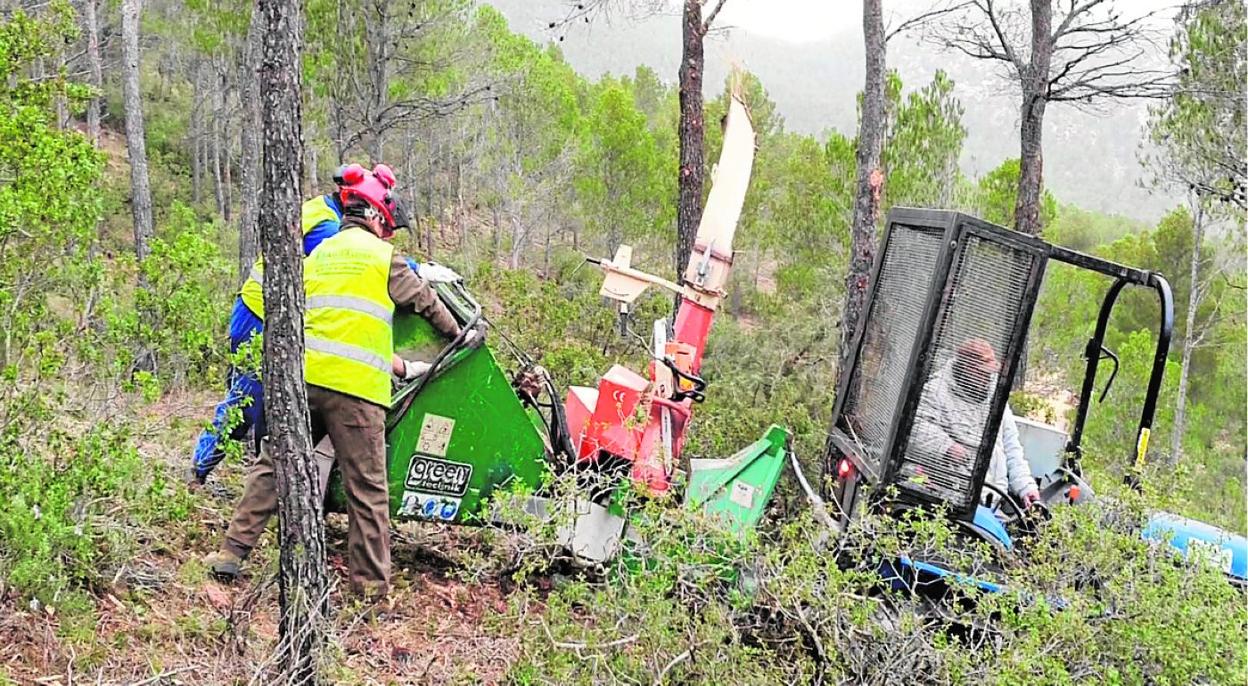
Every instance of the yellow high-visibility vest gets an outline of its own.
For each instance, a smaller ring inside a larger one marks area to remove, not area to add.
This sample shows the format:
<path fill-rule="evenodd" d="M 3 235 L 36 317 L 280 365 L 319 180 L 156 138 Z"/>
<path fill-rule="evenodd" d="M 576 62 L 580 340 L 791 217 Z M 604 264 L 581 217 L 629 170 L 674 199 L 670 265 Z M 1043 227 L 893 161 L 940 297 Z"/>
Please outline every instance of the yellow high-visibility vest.
<path fill-rule="evenodd" d="M 389 407 L 391 398 L 391 361 L 393 353 L 392 319 L 395 307 L 388 291 L 393 246 L 361 228 L 349 228 L 327 239 L 305 260 L 304 279 L 306 296 L 305 335 L 305 376 L 307 383 L 336 391 Z"/>
<path fill-rule="evenodd" d="M 304 202 L 301 208 L 301 228 L 304 236 L 323 223 L 329 221 L 336 223 L 341 222 L 341 216 L 329 203 L 324 196 L 317 196 Z M 263 259 L 258 257 L 240 291 L 239 295 L 250 310 L 260 319 L 264 319 L 263 296 Z"/>

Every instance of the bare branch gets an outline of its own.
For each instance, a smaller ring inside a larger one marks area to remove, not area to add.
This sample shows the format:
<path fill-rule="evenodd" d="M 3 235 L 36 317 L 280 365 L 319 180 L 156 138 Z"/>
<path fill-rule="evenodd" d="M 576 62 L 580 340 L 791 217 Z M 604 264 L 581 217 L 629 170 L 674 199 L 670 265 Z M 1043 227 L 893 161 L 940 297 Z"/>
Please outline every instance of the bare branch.
<path fill-rule="evenodd" d="M 981 6 L 978 2 L 973 3 L 975 6 L 980 7 L 987 17 L 995 34 L 1001 50 L 1016 67 L 1022 72 L 1024 66 L 1007 39 L 1005 35 L 1000 21 L 995 11 L 993 0 L 984 0 L 985 4 Z"/>
<path fill-rule="evenodd" d="M 1057 39 L 1066 34 L 1071 27 L 1072 23 L 1075 18 L 1085 14 L 1104 0 L 1090 0 L 1082 6 L 1072 3 L 1072 7 L 1052 35 L 1053 43 L 1056 44 Z"/>
<path fill-rule="evenodd" d="M 1015 64 L 1006 54 L 992 50 L 989 46 L 969 40 L 951 39 L 943 43 L 944 47 L 956 50 L 973 58 L 980 59 L 988 59 L 1002 61 L 1014 65 Z"/>
<path fill-rule="evenodd" d="M 712 9 L 710 13 L 705 16 L 702 25 L 702 33 L 705 34 L 709 31 L 712 26 L 715 19 L 722 9 L 727 0 L 717 0 L 716 4 Z"/>
<path fill-rule="evenodd" d="M 1053 102 L 1070 102 L 1084 109 L 1093 108 L 1099 101 L 1127 98 L 1162 98 L 1173 93 L 1173 73 L 1159 68 L 1133 68 L 1159 54 L 1155 31 L 1149 24 L 1162 10 L 1151 11 L 1123 19 L 1109 0 L 1071 0 L 1060 5 L 1067 10 L 1051 34 L 1050 73 L 1040 97 Z M 963 3 L 936 8 L 915 18 L 916 24 L 931 23 L 940 25 L 934 42 L 973 58 L 1007 63 L 1013 67 L 1011 78 L 1022 79 L 1027 72 L 1024 56 L 1027 43 L 1017 34 L 1015 13 L 1003 8 L 999 0 L 970 0 Z M 908 21 L 892 33 L 910 28 Z"/>
<path fill-rule="evenodd" d="M 563 17 L 549 22 L 547 26 L 548 30 L 562 30 L 579 23 L 591 24 L 599 18 L 609 19 L 616 12 L 625 13 L 629 18 L 638 19 L 646 17 L 671 14 L 668 3 L 663 0 L 580 0 L 567 2 L 567 11 Z"/>
<path fill-rule="evenodd" d="M 972 4 L 971 0 L 965 0 L 940 8 L 936 8 L 910 18 L 904 21 L 896 27 L 887 31 L 885 37 L 885 44 L 894 37 L 910 30 L 927 26 L 935 20 L 960 11 Z"/>

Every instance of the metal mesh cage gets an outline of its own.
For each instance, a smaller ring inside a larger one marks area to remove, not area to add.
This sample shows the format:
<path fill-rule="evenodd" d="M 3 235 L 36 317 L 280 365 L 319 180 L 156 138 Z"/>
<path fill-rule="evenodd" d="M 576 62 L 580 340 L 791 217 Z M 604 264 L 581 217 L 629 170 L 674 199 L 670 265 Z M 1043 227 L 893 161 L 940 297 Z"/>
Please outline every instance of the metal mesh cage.
<path fill-rule="evenodd" d="M 917 341 L 937 260 L 944 238 L 944 229 L 897 224 L 893 223 L 882 255 L 873 298 L 864 316 L 866 324 L 863 341 L 845 401 L 841 425 L 863 449 L 861 456 L 867 468 L 876 474 L 880 473 L 901 396 L 906 390 L 912 353 Z"/>
<path fill-rule="evenodd" d="M 979 450 L 984 445 L 1000 451 L 996 435 L 988 436 L 990 411 L 997 393 L 1008 392 L 997 383 L 997 373 L 1007 366 L 1005 356 L 1011 354 L 1011 342 L 1033 296 L 1030 277 L 1041 255 L 973 232 L 966 232 L 956 254 L 932 335 L 929 375 L 923 383 L 910 434 L 897 471 L 897 482 L 901 488 L 964 510 L 969 508 L 979 499 L 974 484 L 977 460 L 991 460 L 992 452 Z"/>

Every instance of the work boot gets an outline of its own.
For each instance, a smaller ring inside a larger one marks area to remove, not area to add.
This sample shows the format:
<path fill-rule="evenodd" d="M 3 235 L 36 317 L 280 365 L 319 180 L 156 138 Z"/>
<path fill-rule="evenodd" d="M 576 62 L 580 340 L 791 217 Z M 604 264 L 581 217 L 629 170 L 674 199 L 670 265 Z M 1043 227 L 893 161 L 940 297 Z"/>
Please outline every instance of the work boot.
<path fill-rule="evenodd" d="M 362 614 L 365 618 L 375 620 L 385 619 L 394 612 L 395 601 L 389 594 L 389 586 L 386 582 L 372 581 L 354 582 L 350 584 L 351 595 L 363 606 Z"/>
<path fill-rule="evenodd" d="M 188 489 L 192 491 L 198 490 L 204 486 L 206 481 L 206 477 L 202 478 L 198 475 L 193 467 L 184 469 L 186 470 L 182 473 L 182 478 Z"/>
<path fill-rule="evenodd" d="M 227 582 L 234 582 L 241 575 L 241 568 L 242 558 L 227 550 L 221 550 L 207 555 L 202 561 L 209 569 L 211 574 L 220 581 Z"/>

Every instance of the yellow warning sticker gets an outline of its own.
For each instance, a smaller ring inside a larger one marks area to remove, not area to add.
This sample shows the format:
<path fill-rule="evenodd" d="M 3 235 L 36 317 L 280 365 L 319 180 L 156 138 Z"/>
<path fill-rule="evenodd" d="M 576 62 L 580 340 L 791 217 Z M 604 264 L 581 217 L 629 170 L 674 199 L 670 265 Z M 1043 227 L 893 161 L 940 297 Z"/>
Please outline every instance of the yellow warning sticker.
<path fill-rule="evenodd" d="M 1147 452 L 1148 444 L 1151 431 L 1149 428 L 1142 428 L 1137 439 L 1137 445 L 1136 466 L 1139 467 L 1143 466 L 1145 456 Z"/>

